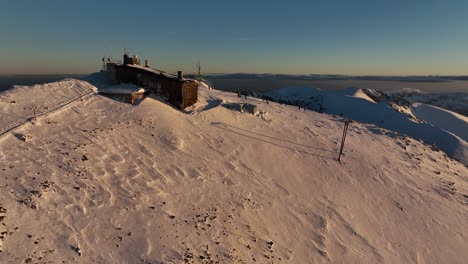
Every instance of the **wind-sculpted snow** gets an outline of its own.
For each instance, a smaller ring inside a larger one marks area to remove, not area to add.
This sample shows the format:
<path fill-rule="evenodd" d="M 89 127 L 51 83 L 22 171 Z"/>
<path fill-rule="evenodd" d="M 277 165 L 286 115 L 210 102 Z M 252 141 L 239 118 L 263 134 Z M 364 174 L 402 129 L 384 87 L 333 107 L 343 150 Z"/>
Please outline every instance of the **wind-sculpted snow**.
<path fill-rule="evenodd" d="M 31 86 L 16 86 L 12 89 L 4 92 L 0 94 L 0 135 L 29 121 L 33 121 L 34 118 L 54 111 L 64 106 L 96 91 L 96 88 L 87 82 L 70 79 L 47 84 Z"/>
<path fill-rule="evenodd" d="M 0 136 L 0 263 L 465 263 L 468 258 L 467 243 L 468 168 L 461 163 L 419 141 L 374 125 L 357 122 L 350 124 L 341 163 L 337 159 L 343 127 L 343 118 L 278 103 L 219 91 L 200 85 L 198 102 L 182 113 L 152 94 L 136 106 L 105 97 L 93 92 L 85 96 L 78 90 L 91 91 L 101 87 L 99 80 L 90 80 L 93 84 L 76 80 L 68 81 L 2 92 L 2 125 L 10 124 L 9 116 L 28 114 L 33 106 L 54 109 Z M 354 98 L 352 89 L 347 91 L 341 104 L 331 105 L 339 110 L 351 109 L 357 115 L 362 107 L 381 106 L 363 92 Z M 242 113 L 231 106 L 244 103 L 255 104 L 259 110 L 257 114 Z M 61 97 L 79 98 L 60 108 L 50 107 Z M 332 100 L 317 92 L 316 103 Z M 386 118 L 383 122 L 397 122 L 401 115 L 397 115 Z"/>

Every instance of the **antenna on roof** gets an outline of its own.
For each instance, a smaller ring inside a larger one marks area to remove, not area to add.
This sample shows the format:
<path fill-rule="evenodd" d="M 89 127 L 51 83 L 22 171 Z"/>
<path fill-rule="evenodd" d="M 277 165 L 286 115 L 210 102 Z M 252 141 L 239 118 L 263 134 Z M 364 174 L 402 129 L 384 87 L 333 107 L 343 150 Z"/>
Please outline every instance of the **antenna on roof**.
<path fill-rule="evenodd" d="M 106 57 L 104 57 L 106 56 L 102 57 L 102 65 L 101 72 L 105 72 L 107 70 L 106 67 Z"/>
<path fill-rule="evenodd" d="M 197 74 L 200 79 L 201 77 L 201 65 L 200 60 L 198 60 L 197 67 Z"/>

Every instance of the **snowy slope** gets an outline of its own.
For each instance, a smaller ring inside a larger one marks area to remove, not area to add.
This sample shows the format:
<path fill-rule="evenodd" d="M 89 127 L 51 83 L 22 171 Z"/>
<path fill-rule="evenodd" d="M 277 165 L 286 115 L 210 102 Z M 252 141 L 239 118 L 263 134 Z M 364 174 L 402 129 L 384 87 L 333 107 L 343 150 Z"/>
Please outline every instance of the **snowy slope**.
<path fill-rule="evenodd" d="M 276 90 L 269 93 L 267 95 L 278 100 L 282 100 L 294 103 L 312 109 L 331 114 L 340 115 L 362 122 L 375 124 L 380 127 L 410 136 L 417 139 L 420 139 L 429 144 L 434 144 L 449 155 L 458 159 L 468 165 L 468 143 L 455 135 L 446 131 L 441 128 L 425 123 L 417 122 L 409 117 L 403 110 L 397 111 L 385 102 L 381 102 L 377 103 L 364 94 L 361 89 L 355 88 L 351 88 L 334 91 L 325 91 L 313 88 L 293 88 L 295 87 Z"/>
<path fill-rule="evenodd" d="M 81 81 L 73 79 L 65 79 L 63 81 L 31 86 L 15 86 L 13 89 L 0 93 L 0 134 L 4 133 L 10 129 L 17 126 L 34 117 L 54 110 L 59 108 L 85 96 L 93 93 L 97 91 L 96 87 L 85 81 Z"/>
<path fill-rule="evenodd" d="M 254 99 L 243 99 L 234 94 L 201 88 L 198 103 L 184 114 L 154 97 L 147 98 L 136 107 L 92 93 L 0 136 L 0 263 L 36 263 L 213 263 L 400 263 L 463 263 L 468 259 L 467 242 L 468 168 L 420 142 L 368 124 L 353 123 L 350 127 L 342 163 L 336 161 L 343 126 L 341 118 Z M 6 96 L 27 108 L 48 106 L 50 102 L 43 94 L 65 84 L 57 83 L 29 89 L 27 98 L 20 89 L 11 90 Z M 227 109 L 227 104 L 245 101 L 258 104 L 260 113 L 256 116 Z M 30 115 L 28 111 L 13 113 L 10 105 L 2 105 L 1 113 Z M 74 87 L 91 85 L 75 80 L 68 80 Z M 377 105 L 365 99 L 358 98 L 365 105 Z M 79 98 L 71 88 L 68 97 Z M 2 125 L 15 120 L 2 119 Z"/>
<path fill-rule="evenodd" d="M 435 106 L 419 103 L 413 103 L 411 110 L 414 115 L 419 118 L 424 120 L 429 123 L 452 133 L 456 135 L 462 139 L 468 142 L 468 118 L 462 115 Z"/>

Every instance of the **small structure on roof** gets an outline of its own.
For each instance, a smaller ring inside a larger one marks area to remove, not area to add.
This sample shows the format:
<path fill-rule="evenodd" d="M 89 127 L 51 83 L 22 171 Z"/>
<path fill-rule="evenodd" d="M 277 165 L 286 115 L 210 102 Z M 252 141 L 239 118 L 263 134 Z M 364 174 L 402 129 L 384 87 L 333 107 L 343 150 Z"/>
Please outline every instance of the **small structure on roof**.
<path fill-rule="evenodd" d="M 123 64 L 119 64 L 112 62 L 108 62 L 106 66 L 108 81 L 113 84 L 122 83 L 131 83 L 144 88 L 148 92 L 152 92 L 162 97 L 178 108 L 183 109 L 195 103 L 198 98 L 198 84 L 195 80 L 184 78 L 182 73 L 180 70 L 177 75 L 170 74 L 163 71 L 151 68 L 148 65 L 148 60 L 145 61 L 145 66 L 141 66 L 138 58 L 135 56 L 130 57 L 127 51 L 123 57 Z"/>
<path fill-rule="evenodd" d="M 122 100 L 128 103 L 133 104 L 137 103 L 139 99 L 143 99 L 147 93 L 144 89 L 137 86 L 133 84 L 119 84 L 121 85 L 114 86 L 110 86 L 102 88 L 99 91 L 100 94 L 117 99 Z"/>

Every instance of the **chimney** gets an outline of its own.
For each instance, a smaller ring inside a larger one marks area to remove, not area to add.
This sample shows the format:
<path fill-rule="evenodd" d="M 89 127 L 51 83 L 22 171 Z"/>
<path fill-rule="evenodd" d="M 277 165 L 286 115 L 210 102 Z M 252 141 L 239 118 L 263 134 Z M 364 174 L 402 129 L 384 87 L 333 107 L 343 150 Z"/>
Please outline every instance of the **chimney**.
<path fill-rule="evenodd" d="M 148 60 L 145 60 L 145 67 L 149 67 L 148 64 Z"/>
<path fill-rule="evenodd" d="M 182 71 L 178 71 L 178 77 L 179 79 L 183 79 L 183 72 Z"/>

